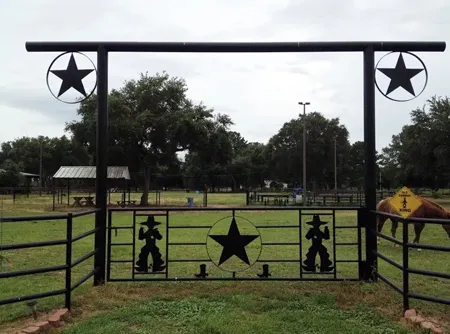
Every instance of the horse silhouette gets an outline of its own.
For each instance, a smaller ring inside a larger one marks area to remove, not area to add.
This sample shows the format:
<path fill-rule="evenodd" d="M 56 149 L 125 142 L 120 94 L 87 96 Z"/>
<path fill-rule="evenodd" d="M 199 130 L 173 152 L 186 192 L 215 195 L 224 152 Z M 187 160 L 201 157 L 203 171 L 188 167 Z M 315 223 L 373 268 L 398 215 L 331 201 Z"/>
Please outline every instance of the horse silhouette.
<path fill-rule="evenodd" d="M 450 219 L 450 212 L 433 201 L 424 198 L 420 196 L 416 196 L 421 199 L 422 203 L 421 207 L 420 207 L 410 215 L 410 217 L 419 218 Z M 396 231 L 398 227 L 398 219 L 390 218 L 378 215 L 377 218 L 377 226 L 378 232 L 381 232 L 383 226 L 387 219 L 390 219 L 392 223 L 391 232 L 393 237 L 395 238 Z M 394 207 L 390 204 L 391 196 L 380 201 L 377 205 L 377 211 L 391 214 L 398 215 Z M 416 222 L 414 224 L 415 237 L 412 243 L 419 243 L 421 233 L 424 228 L 426 223 Z M 442 226 L 450 238 L 450 224 L 442 224 Z M 379 236 L 377 240 L 380 240 Z"/>

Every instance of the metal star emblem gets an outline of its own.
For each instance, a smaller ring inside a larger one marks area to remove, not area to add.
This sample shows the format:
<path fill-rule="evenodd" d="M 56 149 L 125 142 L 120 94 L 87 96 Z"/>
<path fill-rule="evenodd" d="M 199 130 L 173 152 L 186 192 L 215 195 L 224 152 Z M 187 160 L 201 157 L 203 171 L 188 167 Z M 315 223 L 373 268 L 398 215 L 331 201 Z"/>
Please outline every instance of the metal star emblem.
<path fill-rule="evenodd" d="M 227 235 L 210 235 L 208 236 L 224 247 L 223 248 L 220 258 L 219 262 L 219 266 L 229 259 L 234 255 L 244 262 L 248 265 L 251 265 L 246 251 L 246 246 L 259 237 L 259 235 L 241 235 L 237 225 L 234 216 L 230 225 L 229 230 Z"/>
<path fill-rule="evenodd" d="M 416 96 L 411 81 L 412 78 L 423 71 L 424 71 L 424 68 L 420 69 L 407 69 L 401 52 L 396 64 L 395 68 L 378 68 L 378 70 L 388 77 L 390 78 L 390 83 L 388 88 L 385 94 L 388 95 L 392 92 L 401 87 L 411 94 L 411 95 Z"/>
<path fill-rule="evenodd" d="M 84 97 L 88 97 L 83 84 L 81 80 L 95 70 L 93 69 L 78 69 L 77 65 L 74 58 L 73 53 L 71 56 L 66 70 L 51 70 L 49 71 L 58 77 L 63 80 L 62 81 L 58 95 L 59 97 L 71 88 L 73 88 L 83 95 Z"/>

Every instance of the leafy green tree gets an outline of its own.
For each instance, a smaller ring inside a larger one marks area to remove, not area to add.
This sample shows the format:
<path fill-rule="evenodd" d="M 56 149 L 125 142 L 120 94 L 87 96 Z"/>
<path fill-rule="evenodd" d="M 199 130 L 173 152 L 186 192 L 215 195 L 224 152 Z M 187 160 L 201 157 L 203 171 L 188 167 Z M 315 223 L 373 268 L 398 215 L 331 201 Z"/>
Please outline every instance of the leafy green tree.
<path fill-rule="evenodd" d="M 417 187 L 421 186 L 432 188 L 436 190 L 443 187 L 447 187 L 450 181 L 450 148 L 448 144 L 450 137 L 450 101 L 447 97 L 443 98 L 438 98 L 435 96 L 427 101 L 428 112 L 425 107 L 411 111 L 411 116 L 412 124 L 404 126 L 399 134 L 393 136 L 391 144 L 382 150 L 382 172 L 387 183 L 392 186 L 407 185 Z"/>
<path fill-rule="evenodd" d="M 350 145 L 348 141 L 348 131 L 345 126 L 341 124 L 338 118 L 327 119 L 321 114 L 317 112 L 306 114 L 306 133 L 307 187 L 311 190 L 311 186 L 325 188 L 333 187 L 334 181 L 334 141 L 336 138 L 337 144 L 337 153 L 338 179 L 343 179 L 345 176 L 346 168 L 345 168 Z M 303 114 L 298 119 L 294 119 L 284 124 L 277 134 L 272 137 L 267 145 L 268 165 L 270 172 L 270 177 L 276 180 L 292 184 L 301 184 L 303 171 Z"/>
<path fill-rule="evenodd" d="M 20 169 L 18 164 L 17 164 L 13 161 L 8 159 L 3 162 L 0 168 L 0 187 L 15 187 L 19 186 L 24 182 L 24 178 L 23 177 L 20 173 Z"/>
<path fill-rule="evenodd" d="M 143 176 L 144 188 L 141 205 L 148 205 L 148 193 L 152 174 L 157 174 L 171 166 L 177 161 L 177 152 L 197 150 L 209 135 L 213 123 L 213 111 L 202 104 L 196 104 L 186 97 L 187 86 L 183 78 L 171 77 L 166 72 L 152 76 L 141 74 L 139 79 L 126 81 L 120 89 L 112 90 L 109 96 L 109 107 L 108 165 L 127 165 L 132 172 L 139 173 Z M 72 134 L 75 141 L 86 148 L 95 163 L 96 95 L 83 102 L 77 112 L 81 119 L 67 124 L 66 129 Z M 221 117 L 226 120 L 226 115 Z"/>

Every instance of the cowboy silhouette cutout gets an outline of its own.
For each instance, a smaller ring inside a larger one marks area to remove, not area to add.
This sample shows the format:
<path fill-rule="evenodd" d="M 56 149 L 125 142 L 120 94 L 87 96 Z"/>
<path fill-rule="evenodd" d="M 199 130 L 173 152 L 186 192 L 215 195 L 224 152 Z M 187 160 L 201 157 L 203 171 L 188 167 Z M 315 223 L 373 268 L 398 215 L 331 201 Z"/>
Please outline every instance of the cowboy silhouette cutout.
<path fill-rule="evenodd" d="M 140 224 L 148 227 L 147 231 L 144 232 L 144 228 L 142 226 L 139 231 L 139 240 L 145 240 L 145 245 L 141 249 L 141 251 L 139 255 L 139 259 L 136 263 L 137 267 L 134 268 L 140 272 L 148 272 L 149 267 L 148 262 L 148 257 L 150 253 L 152 256 L 152 272 L 156 272 L 163 271 L 166 267 L 163 260 L 161 258 L 162 256 L 159 249 L 156 245 L 156 241 L 162 239 L 162 235 L 160 234 L 158 230 L 155 226 L 160 225 L 160 222 L 155 222 L 153 215 L 149 215 L 146 222 L 140 223 Z"/>
<path fill-rule="evenodd" d="M 325 272 L 332 271 L 333 269 L 332 263 L 329 259 L 330 255 L 329 255 L 325 246 L 323 246 L 322 241 L 323 239 L 328 240 L 330 239 L 330 235 L 328 227 L 325 228 L 323 233 L 320 229 L 320 225 L 326 225 L 327 223 L 320 220 L 319 215 L 314 215 L 312 221 L 305 223 L 314 227 L 310 228 L 305 237 L 308 240 L 312 239 L 312 245 L 309 249 L 306 255 L 306 259 L 303 263 L 302 268 L 306 271 L 316 272 L 316 255 L 319 254 L 320 258 L 320 272 Z"/>

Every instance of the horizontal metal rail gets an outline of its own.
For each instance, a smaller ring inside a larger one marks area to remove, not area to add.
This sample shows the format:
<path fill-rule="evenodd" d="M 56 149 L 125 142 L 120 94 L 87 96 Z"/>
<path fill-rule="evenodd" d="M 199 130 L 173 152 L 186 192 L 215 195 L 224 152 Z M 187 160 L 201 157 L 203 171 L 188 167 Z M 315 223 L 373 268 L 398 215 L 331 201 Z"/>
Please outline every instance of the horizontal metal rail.
<path fill-rule="evenodd" d="M 371 232 L 375 234 L 377 236 L 384 239 L 399 245 L 403 245 L 403 243 L 402 241 L 387 235 L 377 231 L 371 230 Z"/>
<path fill-rule="evenodd" d="M 90 209 L 92 210 L 82 211 L 71 213 L 73 218 L 75 218 L 84 216 L 92 214 L 97 212 L 101 209 Z"/>
<path fill-rule="evenodd" d="M 65 265 L 60 265 L 58 266 L 45 267 L 33 269 L 29 269 L 17 271 L 7 272 L 0 272 L 0 279 L 5 278 L 17 277 L 21 276 L 46 273 L 64 270 L 68 267 Z"/>
<path fill-rule="evenodd" d="M 448 299 L 437 297 L 428 296 L 420 294 L 414 293 L 409 293 L 408 295 L 410 299 L 411 298 L 427 301 L 443 304 L 450 305 L 450 299 Z"/>
<path fill-rule="evenodd" d="M 401 223 L 420 223 L 444 225 L 450 225 L 450 219 L 429 218 L 403 217 L 398 215 L 376 211 L 372 211 L 370 212 L 380 216 L 394 219 Z"/>
<path fill-rule="evenodd" d="M 99 229 L 100 228 L 95 228 L 91 230 L 80 234 L 80 235 L 77 236 L 72 238 L 72 243 L 80 240 L 86 237 L 96 233 Z"/>
<path fill-rule="evenodd" d="M 208 243 L 204 242 L 169 242 L 168 245 L 171 246 L 204 246 Z"/>
<path fill-rule="evenodd" d="M 61 290 L 57 290 L 46 292 L 28 295 L 27 296 L 15 297 L 7 299 L 0 300 L 0 305 L 12 304 L 13 303 L 20 302 L 37 299 L 53 296 L 64 294 L 66 293 L 66 289 L 59 289 Z"/>
<path fill-rule="evenodd" d="M 185 277 L 175 278 L 177 277 L 169 278 L 162 278 L 156 277 L 154 278 L 110 278 L 109 281 L 116 282 L 146 281 L 210 281 L 321 281 L 325 282 L 348 281 L 359 281 L 359 278 L 317 278 L 313 277 L 307 278 L 287 278 L 279 277 L 275 278 L 243 277 L 234 277 L 236 278 L 228 277 L 223 277 L 211 278 L 207 277 L 203 278 L 193 278 Z"/>
<path fill-rule="evenodd" d="M 283 229 L 294 228 L 298 229 L 300 227 L 297 225 L 256 225 L 255 227 L 259 229 L 271 229 L 278 228 Z"/>
<path fill-rule="evenodd" d="M 50 241 L 35 242 L 27 243 L 16 244 L 4 245 L 0 245 L 0 251 L 11 250 L 20 249 L 24 249 L 40 247 L 51 246 L 64 245 L 68 243 L 68 241 L 66 240 L 54 240 Z"/>
<path fill-rule="evenodd" d="M 380 253 L 376 251 L 373 251 L 373 252 L 377 257 L 382 259 L 393 266 L 403 271 L 404 270 L 403 266 L 391 259 Z"/>
<path fill-rule="evenodd" d="M 6 217 L 2 217 L 0 218 L 0 222 L 4 223 L 17 222 L 28 222 L 41 221 L 62 220 L 66 220 L 68 216 L 68 214 L 55 214 L 51 215 L 47 215 L 31 216 L 26 216 Z"/>
<path fill-rule="evenodd" d="M 28 42 L 25 45 L 27 52 L 72 52 L 76 51 L 87 52 L 96 52 L 100 46 L 104 47 L 107 52 L 156 52 L 197 53 L 242 53 L 305 52 L 361 52 L 370 47 L 375 51 L 411 51 L 409 52 L 417 51 L 440 52 L 445 51 L 446 46 L 445 42 L 385 41 L 356 41 L 352 42 L 346 41 L 306 42 L 192 42 L 139 42 L 131 41 L 127 42 L 101 41 L 73 41 L 69 42 L 55 41 L 51 42 L 37 41 Z"/>
<path fill-rule="evenodd" d="M 448 246 L 440 246 L 432 245 L 417 243 L 409 243 L 408 242 L 407 247 L 411 248 L 432 250 L 439 251 L 450 252 L 450 247 Z"/>
<path fill-rule="evenodd" d="M 300 210 L 305 211 L 329 211 L 333 210 L 338 211 L 357 211 L 361 209 L 360 207 L 347 207 L 343 206 L 329 207 L 311 207 L 293 206 L 289 207 L 283 206 L 241 206 L 233 207 L 197 207 L 193 208 L 189 207 L 142 207 L 108 208 L 109 211 L 116 212 L 137 212 L 141 211 L 156 212 L 165 211 L 174 212 L 179 211 L 183 212 L 210 211 L 296 211 Z"/>
<path fill-rule="evenodd" d="M 398 286 L 394 283 L 392 282 L 387 278 L 381 274 L 379 273 L 377 273 L 378 278 L 379 278 L 388 285 L 392 288 L 399 293 L 403 295 L 403 289 Z"/>
<path fill-rule="evenodd" d="M 421 275 L 434 277 L 446 279 L 450 279 L 450 274 L 443 273 L 439 272 L 424 270 L 420 269 L 408 268 L 408 271 L 409 273 Z"/>
<path fill-rule="evenodd" d="M 75 290 L 77 288 L 82 284 L 88 280 L 90 278 L 96 273 L 96 269 L 93 269 L 93 270 L 84 276 L 77 282 L 71 287 L 71 291 Z"/>
<path fill-rule="evenodd" d="M 80 257 L 74 261 L 72 262 L 71 266 L 72 268 L 81 263 L 85 261 L 95 255 L 97 251 L 97 249 L 95 250 L 90 252 Z"/>

